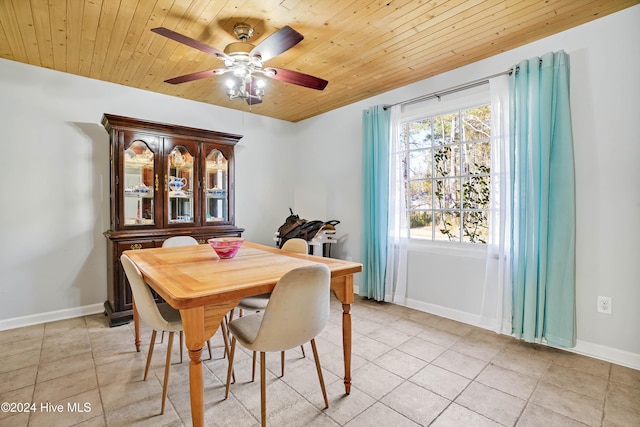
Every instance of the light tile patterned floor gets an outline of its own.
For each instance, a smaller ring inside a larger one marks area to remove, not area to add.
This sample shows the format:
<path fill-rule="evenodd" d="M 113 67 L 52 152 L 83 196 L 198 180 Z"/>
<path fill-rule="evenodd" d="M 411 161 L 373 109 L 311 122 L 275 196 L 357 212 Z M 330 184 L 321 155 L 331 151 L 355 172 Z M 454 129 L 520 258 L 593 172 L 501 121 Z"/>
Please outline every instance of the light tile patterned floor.
<path fill-rule="evenodd" d="M 268 419 L 271 426 L 519 426 L 640 426 L 640 371 L 537 345 L 531 345 L 464 324 L 395 305 L 371 302 L 358 298 L 353 307 L 353 329 L 352 394 L 344 396 L 341 344 L 341 305 L 334 299 L 330 323 L 317 340 L 331 407 L 325 410 L 309 346 L 303 359 L 299 348 L 287 352 L 285 377 L 280 377 L 279 354 L 268 354 Z M 178 349 L 174 349 L 166 412 L 159 416 L 166 343 L 156 345 L 150 378 L 142 381 L 150 330 L 143 329 L 143 352 L 134 351 L 132 325 L 110 328 L 102 314 L 0 332 L 0 402 L 14 402 L 14 408 L 35 403 L 35 412 L 0 412 L 0 426 L 191 426 L 188 386 L 188 357 L 180 364 Z M 230 399 L 223 400 L 227 361 L 222 356 L 222 341 L 218 333 L 212 340 L 214 357 L 204 362 L 205 422 L 207 426 L 259 426 L 260 402 L 258 381 L 251 383 L 251 355 L 238 350 L 236 360 L 237 383 L 232 385 Z"/>

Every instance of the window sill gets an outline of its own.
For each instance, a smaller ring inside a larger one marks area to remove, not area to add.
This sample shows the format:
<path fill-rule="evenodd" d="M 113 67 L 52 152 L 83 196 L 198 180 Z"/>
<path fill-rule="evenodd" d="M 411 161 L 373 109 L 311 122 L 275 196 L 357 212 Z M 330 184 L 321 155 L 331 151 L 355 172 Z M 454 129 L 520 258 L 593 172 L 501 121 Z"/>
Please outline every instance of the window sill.
<path fill-rule="evenodd" d="M 408 248 L 409 252 L 424 253 L 432 253 L 442 255 L 480 259 L 485 259 L 487 255 L 487 245 L 443 242 L 436 242 L 427 240 L 413 239 L 409 240 Z"/>

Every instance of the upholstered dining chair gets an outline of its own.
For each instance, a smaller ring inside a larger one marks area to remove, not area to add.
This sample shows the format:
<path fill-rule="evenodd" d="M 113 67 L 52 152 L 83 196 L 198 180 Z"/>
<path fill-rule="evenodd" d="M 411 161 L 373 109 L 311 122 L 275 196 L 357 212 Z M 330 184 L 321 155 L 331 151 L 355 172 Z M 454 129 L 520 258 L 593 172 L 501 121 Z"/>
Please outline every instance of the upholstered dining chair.
<path fill-rule="evenodd" d="M 317 372 L 326 407 L 328 409 L 328 401 L 316 345 L 315 338 L 325 327 L 328 321 L 330 312 L 330 270 L 325 264 L 314 264 L 289 271 L 279 280 L 270 296 L 269 302 L 265 310 L 259 313 L 240 317 L 230 322 L 229 327 L 232 337 L 225 394 L 226 399 L 228 395 L 232 373 L 236 341 L 251 351 L 260 352 L 261 410 L 262 426 L 266 426 L 266 369 L 265 352 L 289 350 L 310 340 Z"/>
<path fill-rule="evenodd" d="M 307 254 L 309 250 L 307 241 L 301 238 L 293 238 L 286 241 L 283 245 L 281 249 L 292 252 L 299 253 Z"/>
<path fill-rule="evenodd" d="M 179 311 L 174 309 L 166 303 L 157 304 L 149 288 L 144 281 L 138 268 L 128 256 L 123 254 L 120 259 L 131 288 L 132 293 L 135 300 L 139 318 L 148 326 L 152 329 L 152 334 L 144 374 L 143 380 L 146 380 L 152 357 L 157 331 L 165 331 L 169 332 L 167 351 L 164 376 L 161 411 L 160 414 L 164 413 L 171 356 L 171 352 L 174 333 L 182 331 L 182 324 Z"/>
<path fill-rule="evenodd" d="M 163 242 L 162 247 L 190 246 L 194 245 L 198 245 L 198 241 L 194 238 L 190 236 L 174 236 L 168 238 Z"/>
<path fill-rule="evenodd" d="M 265 309 L 269 301 L 270 293 L 255 296 L 243 298 L 240 302 L 237 307 L 240 311 L 241 316 L 244 311 L 251 311 L 258 312 Z M 308 244 L 306 240 L 299 238 L 293 238 L 288 240 L 287 240 L 281 248 L 283 250 L 295 253 L 308 254 Z M 252 375 L 252 381 L 255 380 L 256 352 L 253 352 Z M 284 350 L 281 354 L 281 375 L 284 376 L 285 360 Z M 303 357 L 306 357 L 303 344 L 300 347 Z"/>

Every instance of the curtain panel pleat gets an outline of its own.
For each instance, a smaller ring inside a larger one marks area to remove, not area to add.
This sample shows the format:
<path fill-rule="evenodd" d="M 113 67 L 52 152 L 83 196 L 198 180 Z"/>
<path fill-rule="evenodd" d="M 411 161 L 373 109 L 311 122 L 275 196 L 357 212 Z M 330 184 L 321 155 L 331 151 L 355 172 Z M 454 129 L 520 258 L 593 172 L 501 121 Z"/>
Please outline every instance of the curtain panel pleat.
<path fill-rule="evenodd" d="M 385 300 L 385 282 L 387 255 L 388 233 L 389 169 L 390 139 L 390 111 L 379 105 L 363 111 L 362 123 L 363 145 L 363 210 L 362 233 L 362 257 L 363 269 L 359 291 L 359 295 L 379 301 Z"/>
<path fill-rule="evenodd" d="M 491 105 L 491 166 L 489 228 L 489 232 L 487 248 L 487 256 L 480 325 L 498 333 L 511 334 L 512 330 L 512 311 L 511 264 L 510 260 L 511 248 L 512 201 L 510 181 L 511 172 L 510 168 L 509 117 L 509 78 L 506 74 L 490 79 Z"/>
<path fill-rule="evenodd" d="M 569 100 L 569 60 L 566 52 L 555 52 L 520 62 L 510 78 L 510 105 L 511 177 L 510 184 L 512 196 L 511 209 L 513 216 L 511 227 L 512 241 L 510 258 L 511 262 L 513 310 L 513 332 L 515 336 L 529 342 L 545 341 L 554 346 L 575 347 L 575 194 L 573 146 Z"/>
<path fill-rule="evenodd" d="M 390 107 L 391 115 L 390 121 L 391 133 L 389 163 L 389 174 L 388 227 L 387 255 L 385 285 L 385 301 L 406 305 L 406 293 L 408 277 L 408 235 L 409 231 L 406 207 L 405 175 L 406 155 L 400 136 L 400 105 Z"/>

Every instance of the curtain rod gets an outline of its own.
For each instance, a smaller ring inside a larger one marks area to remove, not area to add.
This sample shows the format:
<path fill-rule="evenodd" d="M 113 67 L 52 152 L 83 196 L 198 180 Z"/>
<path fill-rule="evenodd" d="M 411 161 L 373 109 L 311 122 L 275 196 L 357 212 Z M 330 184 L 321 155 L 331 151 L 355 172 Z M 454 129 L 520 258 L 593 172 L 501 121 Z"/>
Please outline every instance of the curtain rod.
<path fill-rule="evenodd" d="M 513 73 L 513 67 L 505 71 L 460 85 L 449 88 L 444 90 L 421 96 L 404 101 L 393 104 L 386 105 L 382 108 L 385 110 L 397 105 L 409 105 L 417 102 L 424 101 L 429 99 L 438 98 L 438 99 L 442 96 L 448 95 L 456 92 L 487 84 L 491 78 L 497 77 L 503 75 Z"/>

